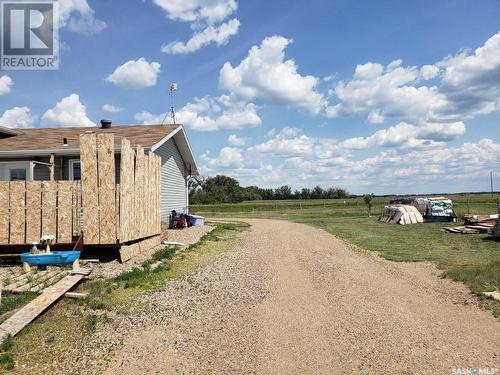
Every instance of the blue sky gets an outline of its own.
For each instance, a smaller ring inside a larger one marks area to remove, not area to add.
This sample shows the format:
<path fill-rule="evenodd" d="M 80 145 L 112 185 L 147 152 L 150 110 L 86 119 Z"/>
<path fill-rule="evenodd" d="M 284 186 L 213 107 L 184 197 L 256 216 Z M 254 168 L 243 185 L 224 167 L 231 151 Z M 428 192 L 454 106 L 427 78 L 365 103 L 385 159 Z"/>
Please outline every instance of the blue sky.
<path fill-rule="evenodd" d="M 55 71 L 0 71 L 0 125 L 12 127 L 67 126 L 93 126 L 102 118 L 112 118 L 115 124 L 160 123 L 170 105 L 168 89 L 171 82 L 177 82 L 179 89 L 174 98 L 179 120 L 185 126 L 203 175 L 227 174 L 240 180 L 243 185 L 278 186 L 286 183 L 295 188 L 318 185 L 344 187 L 354 193 L 420 193 L 489 190 L 489 171 L 495 172 L 495 185 L 500 186 L 500 5 L 497 1 L 321 1 L 153 0 L 122 1 L 110 0 L 60 0 L 61 10 L 60 38 L 61 48 L 60 70 Z"/>

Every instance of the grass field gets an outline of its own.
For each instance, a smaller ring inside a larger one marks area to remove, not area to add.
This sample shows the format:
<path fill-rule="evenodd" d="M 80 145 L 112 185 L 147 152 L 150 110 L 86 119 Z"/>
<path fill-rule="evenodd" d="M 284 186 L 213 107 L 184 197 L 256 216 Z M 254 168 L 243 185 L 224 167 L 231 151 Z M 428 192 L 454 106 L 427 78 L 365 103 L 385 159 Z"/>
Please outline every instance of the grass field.
<path fill-rule="evenodd" d="M 435 263 L 443 271 L 443 276 L 466 283 L 475 293 L 500 289 L 500 242 L 493 240 L 489 235 L 464 235 L 448 233 L 442 230 L 442 226 L 458 224 L 448 223 L 430 223 L 403 226 L 380 223 L 376 220 L 390 199 L 377 197 L 373 199 L 372 217 L 368 218 L 366 208 L 361 198 L 342 200 L 318 200 L 256 201 L 233 204 L 191 206 L 193 212 L 215 217 L 246 217 L 286 219 L 319 227 L 364 249 L 375 251 L 387 259 L 394 261 L 429 261 Z M 460 218 L 468 212 L 478 214 L 496 214 L 496 201 L 500 196 L 488 194 L 471 195 L 467 204 L 468 196 L 458 195 L 449 196 L 454 202 L 455 211 Z M 500 303 L 484 301 L 493 311 L 496 316 L 500 316 Z"/>

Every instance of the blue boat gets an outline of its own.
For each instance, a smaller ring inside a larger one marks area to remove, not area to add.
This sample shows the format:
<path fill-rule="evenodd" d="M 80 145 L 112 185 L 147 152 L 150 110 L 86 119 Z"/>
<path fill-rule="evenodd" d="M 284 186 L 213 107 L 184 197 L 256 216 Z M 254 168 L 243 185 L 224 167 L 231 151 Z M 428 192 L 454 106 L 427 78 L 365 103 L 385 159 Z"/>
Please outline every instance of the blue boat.
<path fill-rule="evenodd" d="M 33 266 L 61 265 L 67 265 L 71 264 L 80 257 L 80 251 L 52 251 L 51 253 L 45 254 L 44 253 L 40 254 L 23 253 L 20 255 L 21 259 L 21 262 L 26 263 Z"/>

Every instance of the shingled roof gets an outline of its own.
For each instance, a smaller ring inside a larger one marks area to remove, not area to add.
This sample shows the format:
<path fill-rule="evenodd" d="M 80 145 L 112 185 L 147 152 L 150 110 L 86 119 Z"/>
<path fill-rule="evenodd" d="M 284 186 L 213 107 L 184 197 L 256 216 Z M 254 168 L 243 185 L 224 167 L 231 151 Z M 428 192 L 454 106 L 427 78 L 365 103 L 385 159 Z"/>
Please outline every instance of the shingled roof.
<path fill-rule="evenodd" d="M 0 130 L 0 153 L 16 152 L 28 155 L 39 153 L 45 153 L 64 154 L 79 150 L 79 135 L 89 131 L 97 133 L 115 134 L 115 148 L 119 150 L 121 143 L 121 138 L 125 137 L 130 140 L 132 146 L 139 145 L 149 149 L 180 127 L 182 125 L 114 125 L 108 129 L 97 127 L 93 128 L 85 127 L 57 128 L 29 128 L 17 129 L 19 133 L 15 135 L 9 134 Z M 64 146 L 64 138 L 67 138 L 67 146 Z"/>

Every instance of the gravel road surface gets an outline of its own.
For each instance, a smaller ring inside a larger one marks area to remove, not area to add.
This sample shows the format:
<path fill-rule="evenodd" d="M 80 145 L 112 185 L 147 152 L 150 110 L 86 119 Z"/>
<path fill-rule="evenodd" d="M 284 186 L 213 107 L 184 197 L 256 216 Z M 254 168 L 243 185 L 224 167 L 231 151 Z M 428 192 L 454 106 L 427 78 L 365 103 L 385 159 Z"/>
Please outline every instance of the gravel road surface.
<path fill-rule="evenodd" d="M 307 226 L 284 221 L 250 220 L 253 228 L 244 235 L 241 246 L 220 256 L 214 263 L 181 280 L 169 283 L 160 291 L 141 297 L 142 301 L 150 303 L 146 324 L 142 318 L 141 328 L 129 332 L 106 365 L 105 374 L 330 374 L 452 374 L 453 368 L 500 368 L 500 326 L 491 313 L 478 308 L 468 290 L 462 285 L 438 277 L 438 271 L 431 265 L 412 263 L 392 263 L 373 254 L 356 251 L 326 232 Z"/>

